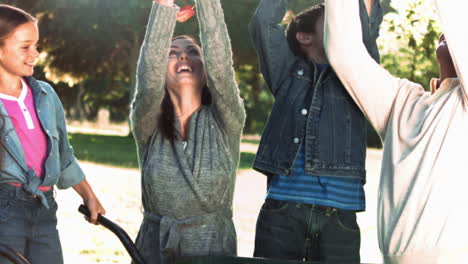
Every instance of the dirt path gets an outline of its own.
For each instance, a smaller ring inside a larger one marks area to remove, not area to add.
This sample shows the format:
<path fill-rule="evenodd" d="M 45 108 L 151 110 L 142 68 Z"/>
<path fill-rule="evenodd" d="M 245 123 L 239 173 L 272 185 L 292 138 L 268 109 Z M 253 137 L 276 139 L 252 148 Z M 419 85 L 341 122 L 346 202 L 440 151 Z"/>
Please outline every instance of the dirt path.
<path fill-rule="evenodd" d="M 77 194 L 71 190 L 57 192 L 57 198 L 59 205 L 59 223 L 58 228 L 60 232 L 65 258 L 65 263 L 69 264 L 74 263 L 78 264 L 89 263 L 130 263 L 130 259 L 122 245 L 112 233 L 102 227 L 88 224 L 76 210 L 81 202 Z M 127 231 L 131 238 L 135 239 L 142 217 L 141 211 L 140 178 L 138 170 L 121 169 L 81 162 L 83 168 L 93 187 L 108 211 L 107 217 L 116 222 Z M 238 252 L 240 256 L 252 256 L 255 225 L 258 212 L 264 198 L 266 187 L 265 177 L 252 170 L 244 170 L 238 172 L 234 205 L 234 217 L 238 238 Z M 368 150 L 368 159 L 367 163 L 368 179 L 366 186 L 367 202 L 367 212 L 359 214 L 358 220 L 361 227 L 362 236 L 361 257 L 363 263 L 382 263 L 378 248 L 376 230 L 376 206 L 378 178 L 380 167 L 381 151 Z M 254 145 L 247 144 L 243 148 L 249 149 L 254 152 Z"/>

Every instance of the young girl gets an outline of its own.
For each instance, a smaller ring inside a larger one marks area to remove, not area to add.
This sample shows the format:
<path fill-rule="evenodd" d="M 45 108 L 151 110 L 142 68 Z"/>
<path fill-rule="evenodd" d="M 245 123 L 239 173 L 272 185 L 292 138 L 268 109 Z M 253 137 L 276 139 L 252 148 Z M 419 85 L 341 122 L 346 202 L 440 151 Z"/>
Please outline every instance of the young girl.
<path fill-rule="evenodd" d="M 81 196 L 92 213 L 90 221 L 95 224 L 98 212 L 104 215 L 105 211 L 93 192 L 75 158 L 67 136 L 64 113 L 60 100 L 50 85 L 44 82 L 38 81 L 31 77 L 38 56 L 37 47 L 39 35 L 36 18 L 21 10 L 7 5 L 0 5 L 0 156 L 0 241 L 23 255 L 33 264 L 63 263 L 62 251 L 56 226 L 57 222 L 56 215 L 57 205 L 53 196 L 53 186 L 63 189 L 73 187 Z"/>
<path fill-rule="evenodd" d="M 178 10 L 173 0 L 156 0 L 150 16 L 145 39 L 141 51 L 137 72 L 136 94 L 131 107 L 131 123 L 138 150 L 142 179 L 142 189 L 144 217 L 136 243 L 144 259 L 149 263 L 167 263 L 179 256 L 212 255 L 236 255 L 236 236 L 232 218 L 232 204 L 237 165 L 239 161 L 239 143 L 245 119 L 245 111 L 234 77 L 231 48 L 220 0 L 196 0 L 203 52 L 195 40 L 187 36 L 172 37 Z"/>

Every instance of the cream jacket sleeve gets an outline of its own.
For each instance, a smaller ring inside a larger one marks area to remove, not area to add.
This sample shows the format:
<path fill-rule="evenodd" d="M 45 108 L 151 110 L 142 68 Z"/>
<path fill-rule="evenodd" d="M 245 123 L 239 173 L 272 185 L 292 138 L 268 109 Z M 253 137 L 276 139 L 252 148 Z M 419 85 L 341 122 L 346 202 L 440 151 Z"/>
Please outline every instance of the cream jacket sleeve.
<path fill-rule="evenodd" d="M 418 95 L 424 93 L 424 89 L 419 85 L 411 82 L 405 79 L 400 79 L 393 76 L 373 60 L 367 51 L 362 41 L 362 31 L 359 16 L 359 0 L 326 0 L 325 46 L 326 52 L 330 63 L 334 69 L 350 95 L 383 139 L 385 137 L 385 133 L 391 113 L 400 112 L 394 107 L 401 107 L 405 104 L 395 104 L 396 97 L 418 98 Z"/>

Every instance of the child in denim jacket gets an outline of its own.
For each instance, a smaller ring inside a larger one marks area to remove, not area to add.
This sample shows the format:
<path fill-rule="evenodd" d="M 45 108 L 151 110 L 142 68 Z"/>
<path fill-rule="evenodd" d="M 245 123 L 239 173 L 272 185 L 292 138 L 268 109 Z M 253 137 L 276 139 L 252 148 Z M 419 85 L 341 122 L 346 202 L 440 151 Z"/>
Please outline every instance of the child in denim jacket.
<path fill-rule="evenodd" d="M 360 233 L 356 220 L 356 212 L 365 211 L 365 198 L 363 186 L 365 182 L 366 126 L 365 118 L 345 89 L 328 63 L 323 44 L 324 20 L 325 7 L 321 1 L 310 1 L 316 4 L 298 14 L 288 26 L 286 32 L 281 24 L 288 4 L 287 0 L 262 0 L 249 26 L 249 30 L 258 54 L 261 72 L 275 99 L 271 114 L 263 134 L 253 168 L 268 176 L 268 192 L 258 218 L 257 225 L 254 256 L 285 259 L 331 261 L 359 263 Z M 373 3 L 372 12 L 368 13 L 365 4 L 361 1 L 361 20 L 364 31 L 363 40 L 375 60 L 379 60 L 376 41 L 382 16 L 379 0 Z"/>

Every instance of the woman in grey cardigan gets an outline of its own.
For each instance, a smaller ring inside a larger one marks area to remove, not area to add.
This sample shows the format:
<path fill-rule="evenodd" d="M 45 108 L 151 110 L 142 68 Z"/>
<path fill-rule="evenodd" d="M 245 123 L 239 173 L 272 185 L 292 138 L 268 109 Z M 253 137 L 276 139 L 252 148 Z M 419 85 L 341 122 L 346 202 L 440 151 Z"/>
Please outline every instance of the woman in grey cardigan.
<path fill-rule="evenodd" d="M 236 236 L 232 218 L 232 201 L 239 155 L 240 138 L 245 120 L 245 111 L 234 76 L 231 48 L 220 0 L 196 0 L 203 52 L 198 44 L 188 36 L 173 37 L 178 9 L 171 0 L 155 0 L 152 9 L 138 64 L 135 96 L 131 106 L 131 125 L 138 149 L 140 166 L 142 173 L 142 189 L 144 217 L 137 239 L 136 244 L 147 263 L 169 263 L 177 256 L 218 255 L 236 255 Z"/>

